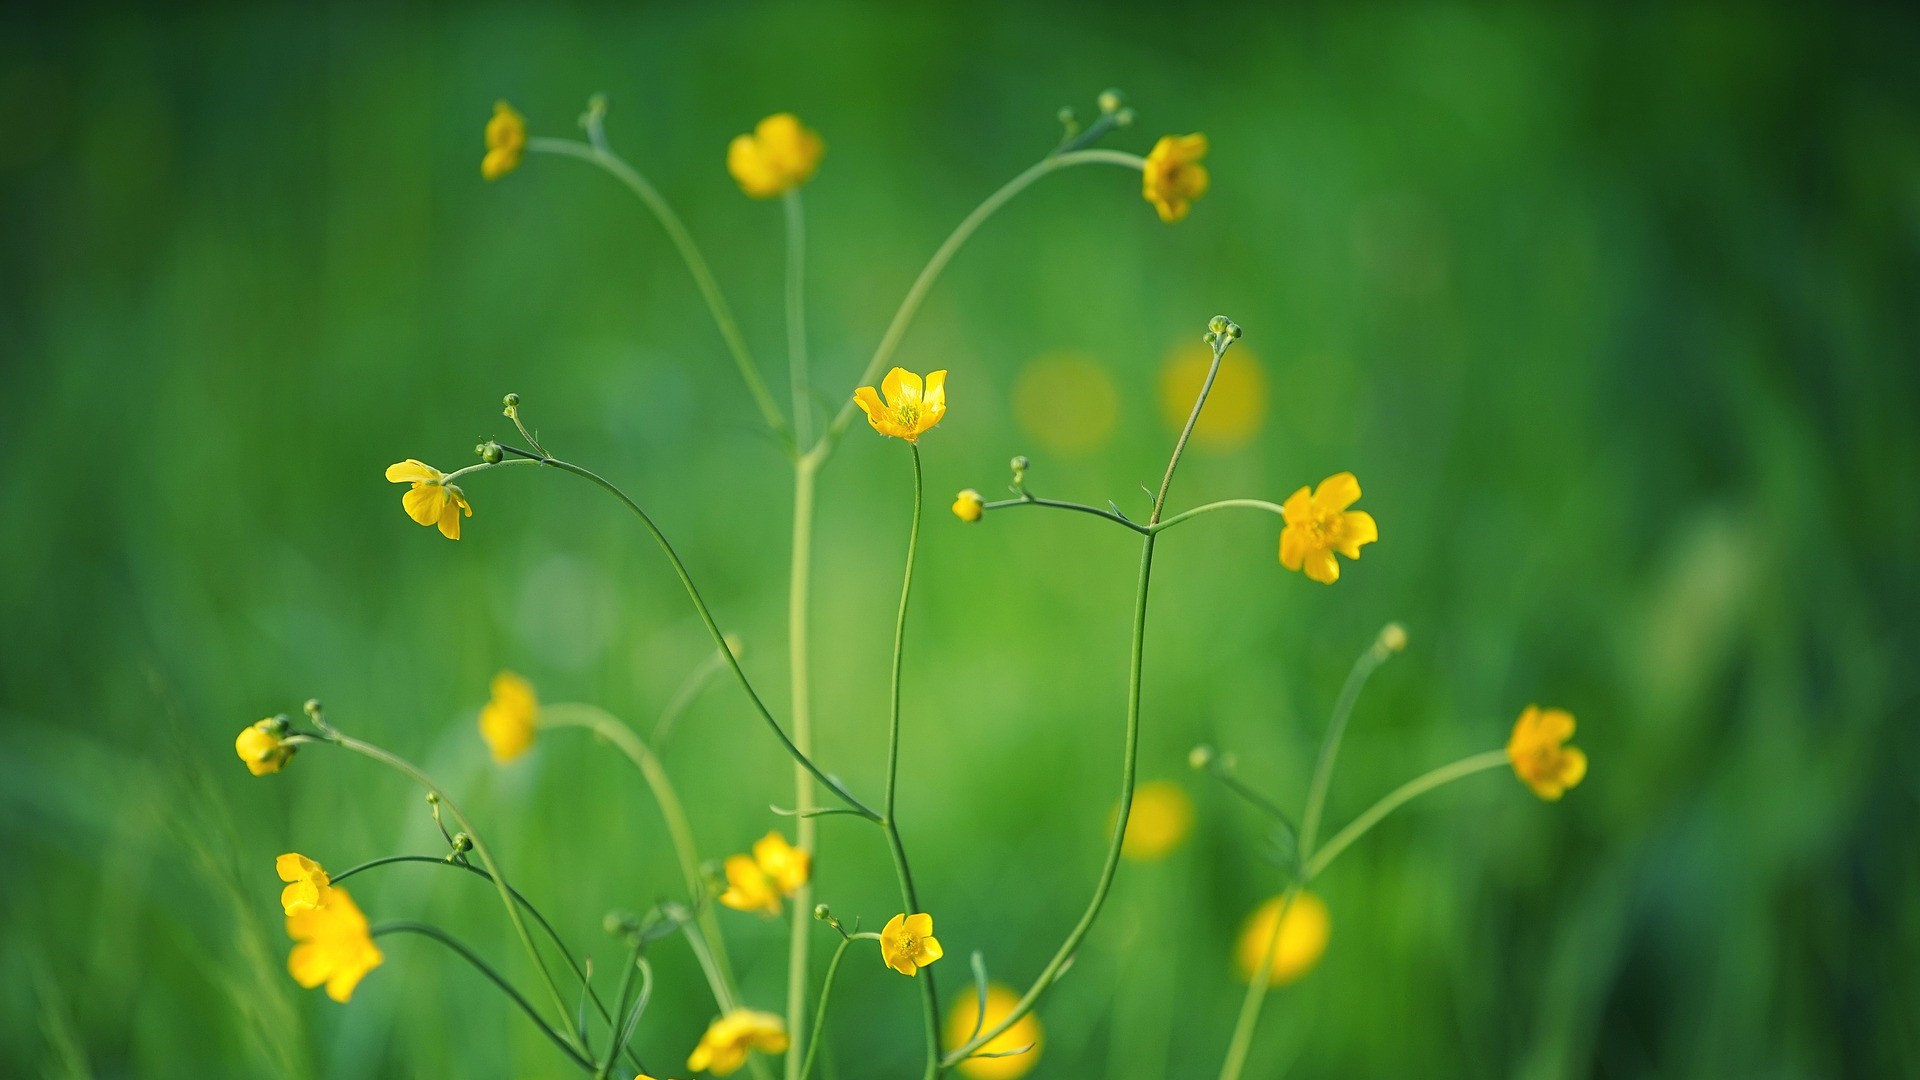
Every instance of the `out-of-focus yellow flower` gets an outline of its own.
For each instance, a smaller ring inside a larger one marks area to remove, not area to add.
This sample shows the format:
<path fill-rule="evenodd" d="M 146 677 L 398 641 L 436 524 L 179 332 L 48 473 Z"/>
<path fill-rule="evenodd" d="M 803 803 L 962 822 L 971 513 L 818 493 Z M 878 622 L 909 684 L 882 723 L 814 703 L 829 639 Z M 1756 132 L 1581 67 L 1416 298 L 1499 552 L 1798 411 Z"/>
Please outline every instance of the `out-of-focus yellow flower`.
<path fill-rule="evenodd" d="M 287 916 L 287 934 L 298 943 L 289 954 L 288 971 L 301 986 L 309 989 L 325 983 L 327 995 L 337 1002 L 347 1002 L 359 981 L 385 958 L 370 937 L 368 922 L 344 887 L 329 888 L 325 903 Z"/>
<path fill-rule="evenodd" d="M 408 459 L 388 467 L 384 475 L 389 482 L 411 484 L 410 490 L 403 494 L 403 506 L 410 517 L 422 526 L 438 526 L 443 536 L 458 541 L 460 534 L 460 516 L 463 511 L 469 518 L 472 514 L 471 507 L 458 486 L 445 483 L 445 474 L 415 459 Z"/>
<path fill-rule="evenodd" d="M 723 864 L 728 885 L 718 898 L 720 904 L 736 910 L 758 912 L 770 917 L 778 914 L 781 908 L 781 894 L 770 877 L 751 856 L 742 854 L 728 857 Z"/>
<path fill-rule="evenodd" d="M 1193 805 L 1182 787 L 1169 781 L 1152 781 L 1136 788 L 1122 844 L 1122 855 L 1137 861 L 1152 861 L 1163 857 L 1175 850 L 1189 834 L 1193 820 Z"/>
<path fill-rule="evenodd" d="M 296 748 L 284 742 L 284 722 L 269 717 L 243 729 L 236 738 L 236 753 L 253 775 L 260 776 L 278 772 L 292 757 Z"/>
<path fill-rule="evenodd" d="M 867 416 L 872 427 L 880 434 L 913 442 L 940 422 L 946 410 L 944 384 L 947 373 L 944 369 L 930 372 L 923 382 L 921 376 L 895 366 L 883 379 L 879 393 L 872 387 L 860 387 L 855 394 L 855 402 Z M 885 394 L 885 404 L 881 399 L 881 393 Z"/>
<path fill-rule="evenodd" d="M 527 680 L 510 671 L 502 671 L 492 679 L 490 699 L 479 712 L 479 729 L 497 763 L 505 764 L 519 757 L 531 747 L 537 733 L 539 708 L 535 690 Z"/>
<path fill-rule="evenodd" d="M 1266 417 L 1269 397 L 1267 376 L 1256 354 L 1238 345 L 1224 356 L 1209 396 L 1191 437 L 1193 446 L 1213 452 L 1228 452 L 1246 445 L 1259 433 Z M 1199 340 L 1182 344 L 1169 354 L 1158 381 L 1162 418 L 1170 430 L 1178 431 L 1185 425 L 1212 361 L 1212 350 Z"/>
<path fill-rule="evenodd" d="M 498 101 L 494 108 L 494 113 L 487 123 L 485 136 L 487 151 L 482 163 L 482 176 L 489 181 L 496 180 L 517 168 L 521 160 L 526 143 L 526 127 L 524 117 L 504 101 Z"/>
<path fill-rule="evenodd" d="M 1192 201 L 1204 195 L 1209 186 L 1209 174 L 1200 161 L 1209 150 L 1206 135 L 1197 133 L 1188 136 L 1162 136 L 1147 157 L 1143 171 L 1143 196 L 1154 206 L 1163 222 L 1174 223 L 1185 217 Z"/>
<path fill-rule="evenodd" d="M 736 1009 L 713 1021 L 687 1060 L 687 1067 L 696 1072 L 704 1070 L 722 1078 L 745 1066 L 749 1052 L 755 1050 L 771 1054 L 784 1053 L 790 1044 L 782 1019 L 770 1013 L 744 1009 Z"/>
<path fill-rule="evenodd" d="M 933 933 L 933 918 L 927 913 L 903 914 L 895 915 L 882 929 L 880 942 L 883 961 L 891 968 L 905 975 L 914 976 L 919 968 L 929 965 L 944 956 L 943 950 Z"/>
<path fill-rule="evenodd" d="M 1330 584 L 1338 579 L 1340 571 L 1334 552 L 1357 560 L 1361 545 L 1378 540 L 1377 525 L 1369 513 L 1347 509 L 1361 497 L 1361 487 L 1352 472 L 1343 472 L 1328 478 L 1310 493 L 1303 485 L 1282 504 L 1285 524 L 1280 537 L 1279 560 L 1287 570 L 1303 570 L 1314 581 Z"/>
<path fill-rule="evenodd" d="M 755 863 L 782 895 L 790 895 L 806 884 L 810 877 L 811 855 L 789 844 L 779 832 L 771 831 L 755 843 L 752 850 Z"/>
<path fill-rule="evenodd" d="M 984 501 L 979 493 L 972 489 L 966 489 L 958 493 L 952 507 L 952 512 L 964 523 L 976 523 L 983 518 L 985 507 Z"/>
<path fill-rule="evenodd" d="M 746 194 L 755 198 L 773 198 L 800 186 L 813 175 L 824 152 L 824 145 L 819 135 L 808 129 L 792 113 L 779 113 L 761 119 L 753 133 L 737 135 L 728 146 L 727 165 L 729 172 Z"/>
<path fill-rule="evenodd" d="M 971 1080 L 1016 1080 L 1031 1071 L 1039 1061 L 1044 1045 L 1044 1030 L 1036 1015 L 1030 1011 L 997 1036 L 983 1044 L 977 1054 L 1010 1054 L 1005 1057 L 970 1057 L 957 1064 L 957 1070 Z M 1019 1001 L 1019 994 L 996 982 L 988 985 L 983 1015 L 978 999 L 970 994 L 957 1002 L 949 1012 L 946 1028 L 946 1045 L 950 1051 L 966 1044 L 977 1032 L 991 1029 L 1011 1013 Z M 1024 1053 L 1011 1053 L 1029 1047 Z"/>
<path fill-rule="evenodd" d="M 1543 800 L 1556 801 L 1569 789 L 1580 783 L 1587 771 L 1587 757 L 1580 748 L 1564 745 L 1574 734 L 1576 725 L 1574 717 L 1566 711 L 1529 705 L 1516 722 L 1507 747 L 1507 754 L 1518 777 Z"/>
<path fill-rule="evenodd" d="M 1073 351 L 1057 351 L 1039 355 L 1022 369 L 1013 385 L 1012 406 L 1021 431 L 1048 450 L 1063 454 L 1087 454 L 1106 446 L 1118 423 L 1120 396 L 1108 371 L 1091 357 Z"/>
<path fill-rule="evenodd" d="M 1280 925 L 1280 938 L 1274 947 L 1270 971 L 1270 987 L 1279 987 L 1295 981 L 1312 969 L 1325 951 L 1330 933 L 1330 920 L 1327 907 L 1316 894 L 1302 890 L 1287 904 L 1285 895 L 1277 896 L 1262 904 L 1245 922 L 1236 946 L 1237 967 L 1242 980 L 1252 981 L 1276 928 Z M 1280 923 L 1282 907 L 1286 909 L 1284 923 Z"/>
<path fill-rule="evenodd" d="M 276 859 L 276 872 L 281 881 L 289 882 L 283 890 L 281 898 L 285 914 L 290 916 L 325 904 L 331 891 L 329 875 L 318 862 L 297 853 L 286 853 Z"/>

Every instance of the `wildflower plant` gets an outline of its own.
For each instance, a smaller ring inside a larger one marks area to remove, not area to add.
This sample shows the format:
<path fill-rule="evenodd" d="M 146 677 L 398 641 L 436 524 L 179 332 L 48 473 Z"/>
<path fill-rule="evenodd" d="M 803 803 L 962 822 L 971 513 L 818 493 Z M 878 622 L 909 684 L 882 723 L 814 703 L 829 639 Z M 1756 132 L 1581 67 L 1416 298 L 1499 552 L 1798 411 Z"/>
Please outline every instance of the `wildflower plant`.
<path fill-rule="evenodd" d="M 1210 186 L 1204 134 L 1162 137 L 1146 157 L 1095 145 L 1134 120 L 1118 93 L 1107 91 L 1084 129 L 1067 112 L 1062 142 L 967 214 L 914 280 L 859 377 L 841 384 L 838 410 L 818 424 L 805 333 L 803 188 L 819 174 L 824 140 L 791 113 L 772 114 L 728 145 L 724 167 L 746 197 L 780 201 L 787 229 L 788 407 L 777 399 L 696 242 L 658 189 L 607 142 L 604 98 L 590 101 L 579 139 L 529 135 L 526 118 L 502 101 L 486 126 L 482 176 L 499 181 L 537 157 L 574 159 L 597 168 L 629 189 L 662 227 L 695 282 L 747 392 L 793 469 L 793 512 L 789 575 L 789 714 L 778 717 L 740 663 L 741 643 L 727 634 L 674 544 L 642 502 L 599 472 L 553 453 L 531 431 L 518 394 L 506 394 L 502 409 L 515 437 L 482 440 L 474 463 L 447 473 L 409 457 L 386 469 L 408 517 L 456 542 L 474 511 L 466 490 L 502 471 L 564 475 L 589 483 L 631 514 L 675 574 L 714 648 L 646 735 L 592 703 L 546 701 L 528 680 L 502 669 L 477 715 L 478 734 L 503 768 L 544 739 L 586 730 L 629 761 L 642 777 L 666 825 L 685 896 L 608 916 L 605 927 L 626 959 L 604 979 L 513 883 L 476 826 L 441 785 L 405 758 L 348 734 L 310 700 L 302 722 L 278 715 L 241 729 L 234 750 L 256 777 L 290 770 L 296 752 L 311 746 L 346 751 L 407 776 L 422 789 L 446 846 L 437 852 L 382 855 L 337 871 L 300 852 L 277 858 L 293 979 L 343 1002 L 387 960 L 377 941 L 406 933 L 436 940 L 493 982 L 570 1064 L 591 1076 L 752 1073 L 764 1079 L 777 1056 L 785 1080 L 811 1075 L 844 955 L 865 949 L 920 1002 L 922 1075 L 1013 1078 L 1028 1072 L 1043 1052 L 1045 1033 L 1037 1008 L 1093 932 L 1122 862 L 1153 862 L 1177 850 L 1196 826 L 1194 804 L 1176 783 L 1137 784 L 1146 626 L 1155 555 L 1164 533 L 1222 510 L 1252 509 L 1276 516 L 1278 563 L 1328 586 L 1381 535 L 1353 473 L 1340 472 L 1277 503 L 1245 497 L 1172 510 L 1173 481 L 1240 326 L 1222 315 L 1205 325 L 1206 370 L 1144 513 L 1037 495 L 1026 456 L 1013 457 L 1007 497 L 989 500 L 972 487 L 955 495 L 951 513 L 970 527 L 1013 526 L 1010 510 L 1066 510 L 1139 536 L 1118 790 L 1104 857 L 1083 911 L 1023 990 L 991 979 L 981 942 L 962 942 L 972 991 L 943 1012 L 933 970 L 947 954 L 916 881 L 897 810 L 907 621 L 926 499 L 921 458 L 948 409 L 948 369 L 893 363 L 918 309 L 956 252 L 1002 206 L 1040 179 L 1084 164 L 1138 171 L 1144 199 L 1166 224 L 1182 221 Z M 853 428 L 856 412 L 903 453 L 912 496 L 884 719 L 884 787 L 856 793 L 815 757 L 810 620 L 816 487 L 822 467 Z M 1529 707 L 1507 745 L 1410 780 L 1320 845 L 1317 834 L 1342 733 L 1366 677 L 1408 639 L 1391 625 L 1360 658 L 1334 710 L 1299 822 L 1236 772 L 1231 755 L 1199 747 L 1190 759 L 1270 819 L 1284 874 L 1280 893 L 1249 916 L 1233 959 L 1249 988 L 1220 1076 L 1239 1077 L 1267 988 L 1305 976 L 1325 953 L 1333 919 L 1309 885 L 1345 850 L 1401 804 L 1444 783 L 1506 764 L 1542 799 L 1557 799 L 1586 773 L 1568 713 Z M 793 800 L 763 834 L 716 860 L 697 848 L 684 805 L 659 756 L 680 713 L 705 684 L 724 673 L 793 764 Z M 442 867 L 490 885 L 537 982 L 530 991 L 510 980 L 464 942 L 435 925 L 398 918 L 371 922 L 342 883 L 361 874 L 402 865 Z M 845 815 L 872 827 L 891 858 L 899 903 L 846 923 L 816 897 L 814 843 L 818 818 Z M 714 1004 L 709 1025 L 642 1048 L 635 1032 L 655 992 L 651 953 L 672 941 L 693 951 Z M 728 952 L 724 914 L 789 920 L 785 1002 L 745 1001 Z M 825 927 L 838 941 L 817 981 L 809 950 Z M 952 383 L 966 409 L 968 371 Z"/>

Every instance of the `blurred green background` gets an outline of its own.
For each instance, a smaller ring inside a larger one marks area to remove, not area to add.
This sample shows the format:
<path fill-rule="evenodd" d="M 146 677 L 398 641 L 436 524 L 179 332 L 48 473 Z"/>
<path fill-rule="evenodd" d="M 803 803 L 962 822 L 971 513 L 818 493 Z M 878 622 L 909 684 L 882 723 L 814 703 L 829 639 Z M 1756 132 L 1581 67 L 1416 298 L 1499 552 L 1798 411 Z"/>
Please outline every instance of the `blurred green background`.
<path fill-rule="evenodd" d="M 458 468 L 516 390 L 547 444 L 636 492 L 674 539 L 783 716 L 788 475 L 663 234 L 616 183 L 578 162 L 537 156 L 497 185 L 479 180 L 482 123 L 503 96 L 542 134 L 569 135 L 589 93 L 608 93 L 612 142 L 653 178 L 703 243 L 776 387 L 784 385 L 779 205 L 744 199 L 722 169 L 726 141 L 769 111 L 796 110 L 829 145 L 808 201 L 812 352 L 825 407 L 837 407 L 918 268 L 961 215 L 1057 140 L 1055 109 L 1121 86 L 1140 117 L 1106 144 L 1143 153 L 1162 132 L 1206 131 L 1215 186 L 1181 225 L 1161 225 L 1128 172 L 1096 166 L 1050 178 L 999 214 L 949 268 L 898 355 L 911 369 L 950 368 L 950 415 L 925 442 L 930 505 L 909 647 L 901 820 L 958 998 L 975 948 L 1004 982 L 1026 984 L 1086 903 L 1116 790 L 1136 538 L 1090 519 L 1020 510 L 963 528 L 943 508 L 959 487 L 1002 491 L 1011 454 L 1030 453 L 1037 492 L 1141 511 L 1170 444 L 1163 371 L 1220 311 L 1242 323 L 1250 366 L 1219 404 L 1240 422 L 1188 455 L 1172 503 L 1267 496 L 1352 468 L 1383 537 L 1330 588 L 1278 567 L 1275 518 L 1221 513 L 1169 534 L 1161 546 L 1147 649 L 1142 777 L 1181 782 L 1197 804 L 1195 835 L 1167 861 L 1124 867 L 1105 916 L 1041 1013 L 1049 1040 L 1035 1077 L 1214 1076 L 1242 989 L 1227 964 L 1239 920 L 1282 884 L 1253 814 L 1184 762 L 1199 741 L 1237 751 L 1245 779 L 1294 807 L 1346 667 L 1390 618 L 1413 637 L 1362 698 L 1332 790 L 1332 825 L 1426 767 L 1498 745 L 1529 701 L 1572 709 L 1592 774 L 1556 806 L 1497 771 L 1447 789 L 1393 818 L 1322 879 L 1334 936 L 1316 972 L 1272 997 L 1247 1075 L 1824 1076 L 1910 1073 L 1920 1059 L 1915 701 L 1920 371 L 1920 34 L 1909 14 L 1683 5 L 1656 10 L 1337 6 L 1082 11 L 1066 5 L 914 7 L 851 2 L 636 11 L 582 5 L 362 11 L 351 5 L 8 13 L 0 39 L 3 648 L 0 652 L 0 1073 L 57 1076 L 564 1076 L 564 1061 L 475 974 L 425 940 L 399 939 L 346 1007 L 288 979 L 272 857 L 296 849 L 335 866 L 439 845 L 416 790 L 365 761 L 316 747 L 277 777 L 249 778 L 231 750 L 241 725 L 321 696 L 336 724 L 420 762 L 462 798 L 517 881 L 577 945 L 612 966 L 602 915 L 681 893 L 659 817 L 629 764 L 577 732 L 551 732 L 517 765 L 493 767 L 473 723 L 495 670 L 522 671 L 548 700 L 593 700 L 645 728 L 708 647 L 675 580 L 635 522 L 587 484 L 528 470 L 481 477 L 458 545 L 409 523 L 380 470 L 405 456 Z M 819 758 L 863 793 L 880 785 L 888 650 L 909 502 L 905 449 L 858 428 L 823 475 L 817 593 Z M 788 764 L 730 683 L 703 694 L 667 754 L 707 857 L 744 849 L 793 798 Z M 837 1076 L 904 1076 L 918 1057 L 913 988 L 855 951 L 829 1021 Z M 448 925 L 519 979 L 528 973 L 484 884 L 405 866 L 355 883 L 369 914 Z M 819 897 L 871 927 L 897 908 L 883 844 L 858 821 L 823 820 Z M 713 1010 L 685 946 L 671 941 L 637 1045 L 662 1067 L 678 1063 Z M 722 912 L 752 1004 L 780 1007 L 785 925 Z"/>

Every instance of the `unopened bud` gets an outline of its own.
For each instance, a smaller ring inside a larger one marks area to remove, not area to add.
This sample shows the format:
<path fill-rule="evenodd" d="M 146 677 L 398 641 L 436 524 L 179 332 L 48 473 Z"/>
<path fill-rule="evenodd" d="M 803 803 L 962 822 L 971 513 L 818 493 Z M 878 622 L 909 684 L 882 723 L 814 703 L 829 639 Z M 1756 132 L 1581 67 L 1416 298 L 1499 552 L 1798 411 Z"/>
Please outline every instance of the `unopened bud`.
<path fill-rule="evenodd" d="M 1209 320 L 1208 325 L 1208 330 L 1212 333 L 1217 334 L 1226 333 L 1230 323 L 1226 316 L 1216 315 Z"/>
<path fill-rule="evenodd" d="M 1384 627 L 1380 633 L 1378 640 L 1379 647 L 1388 652 L 1395 653 L 1402 651 L 1407 647 L 1408 641 L 1407 632 L 1401 624 L 1394 622 Z"/>
<path fill-rule="evenodd" d="M 489 440 L 476 446 L 476 451 L 483 461 L 490 465 L 500 463 L 503 459 L 504 453 L 500 445 L 495 441 Z"/>
<path fill-rule="evenodd" d="M 1210 745 L 1202 744 L 1194 746 L 1189 754 L 1188 761 L 1190 767 L 1196 770 L 1206 769 L 1212 762 L 1214 758 L 1214 750 Z"/>
<path fill-rule="evenodd" d="M 317 719 L 322 711 L 322 704 L 318 698 L 310 698 L 304 703 L 303 708 L 304 713 L 310 717 Z"/>
<path fill-rule="evenodd" d="M 816 920 L 825 921 L 832 918 L 829 906 L 825 903 L 821 903 L 816 905 L 813 911 L 813 916 Z"/>
<path fill-rule="evenodd" d="M 455 854 L 463 854 L 473 849 L 474 844 L 470 835 L 464 831 L 455 834 L 451 843 L 452 849 Z"/>
<path fill-rule="evenodd" d="M 1121 110 L 1124 100 L 1123 94 L 1118 89 L 1107 89 L 1099 94 L 1097 101 L 1102 112 L 1106 114 L 1113 114 Z"/>
<path fill-rule="evenodd" d="M 952 506 L 952 512 L 962 521 L 968 523 L 977 523 L 984 515 L 985 506 L 984 501 L 978 492 L 972 489 L 967 489 L 959 492 Z"/>

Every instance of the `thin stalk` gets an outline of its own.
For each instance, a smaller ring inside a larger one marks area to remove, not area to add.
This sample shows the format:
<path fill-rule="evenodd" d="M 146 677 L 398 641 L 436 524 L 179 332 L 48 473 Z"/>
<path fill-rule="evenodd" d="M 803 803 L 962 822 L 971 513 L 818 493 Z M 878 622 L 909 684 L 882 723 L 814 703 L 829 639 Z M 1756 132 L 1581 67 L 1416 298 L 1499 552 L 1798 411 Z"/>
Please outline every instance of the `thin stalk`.
<path fill-rule="evenodd" d="M 803 754 L 812 754 L 809 621 L 812 562 L 811 555 L 817 468 L 814 457 L 808 456 L 796 462 L 795 470 L 788 613 L 791 712 L 794 741 Z M 792 1043 L 784 1064 L 786 1080 L 796 1080 L 800 1074 L 804 1017 L 810 970 L 809 936 L 813 893 L 810 878 L 793 893 L 789 927 L 786 1020 Z M 808 812 L 815 808 L 810 774 L 796 762 L 794 769 L 796 847 L 811 858 L 817 844 L 817 820 Z M 802 381 L 795 381 L 796 418 L 800 417 L 806 390 Z M 796 353 L 796 363 L 804 367 L 803 344 Z M 791 213 L 798 215 L 797 199 Z"/>
<path fill-rule="evenodd" d="M 545 1022 L 531 1003 L 501 975 L 464 944 L 447 932 L 428 924 L 406 921 L 388 921 L 373 926 L 368 933 L 374 938 L 393 933 L 411 933 L 430 938 L 446 946 L 466 960 L 499 988 L 528 1016 L 530 1020 L 582 1069 L 592 1071 L 595 1065 L 572 1045 L 568 1038 Z"/>
<path fill-rule="evenodd" d="M 609 1043 L 606 1053 L 600 1060 L 594 1074 L 596 1080 L 606 1080 L 623 1044 L 622 1034 L 625 1028 L 625 1013 L 634 978 L 638 971 L 641 955 L 644 945 L 636 940 L 622 978 L 616 999 L 615 1016 L 620 1018 L 610 1024 Z"/>
<path fill-rule="evenodd" d="M 806 341 L 804 293 L 805 259 L 805 228 L 804 209 L 799 189 L 793 188 L 783 195 L 787 250 L 785 293 L 789 354 L 789 369 L 794 435 L 797 446 L 806 447 L 811 441 L 812 411 Z"/>
<path fill-rule="evenodd" d="M 800 1067 L 796 1080 L 805 1080 L 809 1076 L 822 1039 L 830 994 L 835 982 L 843 954 L 855 938 L 845 936 L 836 948 L 827 968 L 821 990 L 821 994 L 803 1062 Z"/>
<path fill-rule="evenodd" d="M 631 190 L 657 219 L 687 266 L 767 426 L 791 448 L 793 436 L 766 384 L 726 300 L 702 253 L 674 210 L 646 178 L 623 159 L 604 147 L 565 139 L 538 137 L 527 140 L 528 151 L 571 157 L 599 166 Z"/>
<path fill-rule="evenodd" d="M 1285 517 L 1284 506 L 1269 501 L 1245 498 L 1218 501 L 1196 507 L 1172 516 L 1158 524 L 1155 528 L 1162 530 L 1168 529 L 1182 522 L 1203 514 L 1225 509 L 1238 508 L 1257 509 Z"/>
<path fill-rule="evenodd" d="M 1136 532 L 1145 533 L 1148 528 L 1113 511 L 1084 504 L 1034 497 L 1025 497 L 983 503 L 983 510 L 994 510 L 1024 506 L 1031 506 L 1080 512 L 1103 518 L 1122 525 Z"/>
<path fill-rule="evenodd" d="M 852 385 L 871 385 L 888 364 L 924 299 L 948 263 L 972 235 L 997 210 L 1037 180 L 1053 172 L 1080 164 L 1103 163 L 1144 170 L 1144 159 L 1136 155 L 1104 149 L 1084 149 L 1050 155 L 1007 182 L 965 217 L 937 250 L 915 280 L 886 329 L 863 374 Z M 857 408 L 849 396 L 816 447 L 816 452 L 836 442 L 850 424 Z"/>
<path fill-rule="evenodd" d="M 1301 888 L 1296 885 L 1289 888 L 1281 904 L 1274 928 L 1269 937 L 1260 962 L 1250 979 L 1222 1067 L 1219 1080 L 1238 1080 L 1244 1067 L 1271 978 L 1272 963 L 1278 948 L 1286 918 Z"/>
<path fill-rule="evenodd" d="M 1302 820 L 1299 852 L 1302 860 L 1310 859 L 1313 855 L 1334 765 L 1338 755 L 1344 732 L 1360 693 L 1372 672 L 1377 669 L 1390 653 L 1376 641 L 1360 654 L 1350 671 L 1337 700 L 1328 728 L 1324 733 Z"/>
<path fill-rule="evenodd" d="M 922 515 L 923 493 L 923 470 L 918 444 L 909 441 L 913 471 L 913 510 L 893 648 L 890 693 L 888 744 L 882 819 L 907 915 L 921 911 L 904 846 L 899 834 L 896 810 L 905 632 Z M 924 1025 L 927 1044 L 926 1077 L 931 1080 L 940 1072 L 939 1013 L 937 992 L 932 974 L 929 970 L 921 982 L 924 1010 Z"/>
<path fill-rule="evenodd" d="M 1309 881 L 1325 870 L 1346 848 L 1359 839 L 1395 809 L 1418 796 L 1450 782 L 1487 770 L 1508 766 L 1509 759 L 1505 750 L 1495 750 L 1471 756 L 1438 768 L 1409 781 L 1378 801 L 1337 834 L 1306 863 L 1305 875 Z"/>

